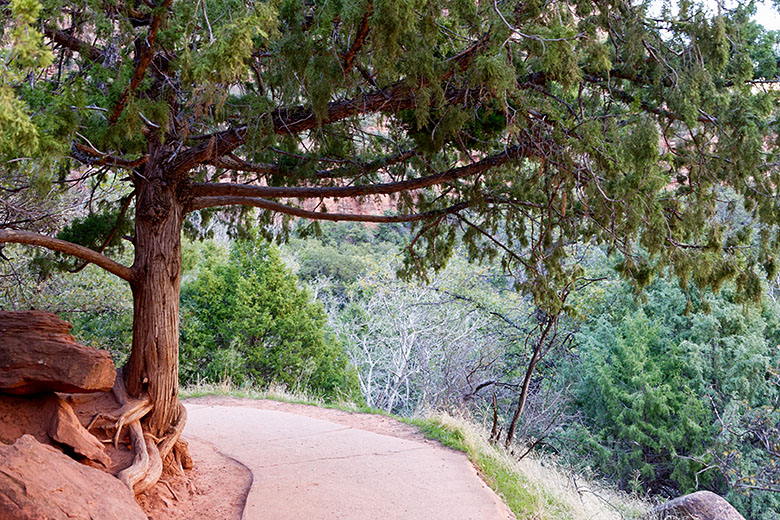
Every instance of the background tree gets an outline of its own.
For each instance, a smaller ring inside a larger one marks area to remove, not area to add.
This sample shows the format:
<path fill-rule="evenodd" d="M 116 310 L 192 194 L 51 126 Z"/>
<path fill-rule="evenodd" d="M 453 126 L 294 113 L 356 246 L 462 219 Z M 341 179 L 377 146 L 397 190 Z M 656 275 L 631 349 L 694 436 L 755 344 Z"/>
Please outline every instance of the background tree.
<path fill-rule="evenodd" d="M 567 383 L 575 382 L 573 408 L 581 414 L 579 424 L 557 432 L 559 438 L 551 444 L 578 463 L 588 465 L 627 490 L 647 490 L 667 497 L 700 489 L 710 489 L 724 496 L 750 518 L 772 519 L 778 506 L 776 441 L 770 441 L 778 427 L 778 404 L 777 368 L 780 364 L 778 306 L 766 297 L 759 306 L 746 307 L 730 283 L 717 294 L 703 293 L 690 287 L 688 295 L 672 280 L 655 280 L 644 292 L 644 299 L 637 302 L 631 288 L 619 283 L 592 311 L 591 317 L 576 334 L 578 361 L 559 375 Z"/>
<path fill-rule="evenodd" d="M 174 448 L 186 417 L 177 398 L 181 232 L 204 222 L 212 208 L 232 206 L 261 208 L 261 224 L 284 223 L 294 216 L 317 220 L 413 222 L 415 233 L 407 248 L 406 273 L 441 267 L 452 252 L 459 228 L 473 258 L 489 259 L 502 254 L 505 266 L 526 271 L 521 284 L 550 313 L 562 307 L 556 291 L 579 273 L 576 263 L 565 263 L 565 245 L 580 238 L 604 242 L 624 253 L 623 272 L 643 286 L 653 273 L 671 265 L 682 279 L 715 286 L 731 276 L 749 298 L 759 295 L 758 264 L 774 275 L 775 234 L 767 227 L 756 253 L 741 247 L 750 237 L 726 232 L 714 209 L 725 184 L 744 197 L 753 216 L 776 222 L 777 162 L 769 145 L 776 134 L 771 117 L 773 93 L 756 88 L 751 43 L 741 36 L 749 14 L 744 7 L 710 18 L 688 1 L 657 19 L 646 16 L 646 5 L 619 1 L 498 2 L 362 0 L 316 3 L 299 0 L 124 1 L 13 0 L 3 3 L 3 70 L 0 97 L 6 137 L 0 143 L 4 202 L 22 197 L 33 211 L 22 218 L 6 212 L 0 241 L 36 245 L 97 264 L 130 284 L 134 298 L 133 342 L 123 379 L 131 396 L 147 396 L 154 407 L 142 421 L 165 459 Z M 106 235 L 85 241 L 82 233 L 63 231 L 70 241 L 37 232 L 53 204 L 51 185 L 82 196 L 85 219 L 115 222 Z M 391 215 L 331 213 L 296 201 L 391 195 L 398 211 Z M 126 221 L 132 224 L 133 265 L 129 267 L 108 258 Z M 111 181 L 118 187 L 100 209 L 91 193 Z M 514 242 L 529 246 L 527 258 L 512 252 Z M 229 221 L 240 225 L 247 213 L 227 212 Z"/>
<path fill-rule="evenodd" d="M 313 302 L 307 290 L 298 287 L 296 279 L 282 263 L 277 250 L 260 238 L 232 242 L 228 257 L 212 258 L 201 266 L 195 279 L 182 286 L 181 381 L 185 383 L 203 379 L 215 382 L 229 380 L 236 384 L 255 382 L 260 384 L 281 383 L 293 389 L 328 398 L 360 399 L 354 372 L 347 365 L 347 359 L 334 337 L 325 332 L 326 317 L 319 303 Z"/>

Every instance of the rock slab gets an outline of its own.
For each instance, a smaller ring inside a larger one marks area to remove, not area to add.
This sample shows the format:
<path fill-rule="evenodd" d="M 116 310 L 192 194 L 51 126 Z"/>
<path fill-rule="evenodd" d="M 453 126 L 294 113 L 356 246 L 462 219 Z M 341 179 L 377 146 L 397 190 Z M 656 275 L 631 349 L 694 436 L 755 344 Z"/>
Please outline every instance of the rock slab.
<path fill-rule="evenodd" d="M 659 519 L 672 518 L 684 520 L 745 520 L 743 516 L 730 504 L 724 499 L 718 495 L 709 491 L 699 491 L 676 498 L 657 507 L 653 511 L 654 517 Z"/>
<path fill-rule="evenodd" d="M 105 452 L 103 443 L 83 427 L 70 405 L 56 396 L 50 403 L 51 416 L 47 428 L 47 433 L 52 440 L 72 448 L 74 452 L 91 460 L 99 462 L 107 468 L 111 466 L 111 459 Z"/>
<path fill-rule="evenodd" d="M 11 446 L 0 446 L 0 518 L 6 520 L 148 520 L 129 490 L 116 478 L 102 471 L 78 463 L 52 447 L 41 444 L 29 435 L 24 435 Z"/>
<path fill-rule="evenodd" d="M 70 334 L 71 325 L 50 312 L 38 311 L 10 312 L 0 310 L 0 392 L 18 395 L 27 395 L 44 392 L 66 392 L 73 393 L 111 390 L 116 376 L 114 365 L 110 353 L 78 344 Z"/>

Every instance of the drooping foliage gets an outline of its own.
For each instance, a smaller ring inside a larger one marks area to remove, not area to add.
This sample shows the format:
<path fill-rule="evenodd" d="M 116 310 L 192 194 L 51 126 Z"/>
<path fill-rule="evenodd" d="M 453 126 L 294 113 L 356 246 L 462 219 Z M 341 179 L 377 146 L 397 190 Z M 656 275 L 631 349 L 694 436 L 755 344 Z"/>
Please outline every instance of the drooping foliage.
<path fill-rule="evenodd" d="M 702 3 L 685 1 L 650 16 L 648 2 L 576 0 L 478 2 L 471 0 L 126 0 L 12 0 L 3 3 L 0 117 L 16 140 L 0 137 L 0 241 L 32 244 L 88 260 L 131 283 L 134 299 L 133 346 L 124 375 L 130 395 L 148 394 L 154 406 L 142 425 L 161 442 L 163 459 L 175 443 L 185 417 L 177 400 L 180 237 L 183 230 L 206 235 L 210 218 L 223 218 L 238 235 L 255 219 L 263 233 L 285 239 L 292 219 L 409 222 L 412 232 L 401 273 L 406 276 L 443 268 L 460 241 L 473 261 L 498 260 L 515 275 L 516 284 L 551 316 L 563 309 L 561 290 L 584 272 L 568 246 L 579 241 L 603 245 L 625 259 L 619 270 L 641 290 L 658 273 L 672 271 L 683 283 L 715 288 L 732 279 L 742 299 L 759 302 L 761 269 L 771 278 L 776 274 L 780 177 L 777 150 L 776 91 L 771 63 L 772 39 L 750 21 L 752 3 L 710 14 Z M 769 224 L 763 228 L 737 223 L 728 209 L 743 199 L 746 218 Z M 110 259 L 125 241 L 133 246 L 134 264 L 129 268 Z M 83 222 L 99 222 L 94 236 L 85 236 Z M 257 218 L 241 208 L 260 208 Z M 371 214 L 355 209 L 374 204 Z"/>
<path fill-rule="evenodd" d="M 355 379 L 340 346 L 325 328 L 325 316 L 320 305 L 312 301 L 309 293 L 297 285 L 296 279 L 281 261 L 277 249 L 260 239 L 232 242 L 228 255 L 221 254 L 219 249 L 210 249 L 201 259 L 195 277 L 183 285 L 182 296 L 181 381 L 185 383 L 200 381 L 221 382 L 227 379 L 238 385 L 253 383 L 263 387 L 271 383 L 283 384 L 292 390 L 299 390 L 330 398 L 358 398 Z"/>
<path fill-rule="evenodd" d="M 624 273 L 643 286 L 651 273 L 672 266 L 679 277 L 711 286 L 736 277 L 746 292 L 755 292 L 759 266 L 773 271 L 776 239 L 771 229 L 762 232 L 756 254 L 740 248 L 749 237 L 729 235 L 715 215 L 716 189 L 726 183 L 747 200 L 748 210 L 766 221 L 777 220 L 772 194 L 778 181 L 771 143 L 774 138 L 773 90 L 761 86 L 776 75 L 775 36 L 750 20 L 750 5 L 712 16 L 692 1 L 650 17 L 644 3 L 576 1 L 481 3 L 437 0 L 409 4 L 392 0 L 337 2 L 204 0 L 200 2 L 134 2 L 114 6 L 95 1 L 84 2 L 16 0 L 9 4 L 9 68 L 3 78 L 4 113 L 19 136 L 0 148 L 8 164 L 2 176 L 8 186 L 61 184 L 76 159 L 90 168 L 81 184 L 106 182 L 106 169 L 138 171 L 125 180 L 142 181 L 152 143 L 165 149 L 165 162 L 195 181 L 264 181 L 271 186 L 362 186 L 447 172 L 445 177 L 421 184 L 412 196 L 404 185 L 385 190 L 400 214 L 427 214 L 414 225 L 419 237 L 407 251 L 406 274 L 444 265 L 458 236 L 481 258 L 499 257 L 527 271 L 523 286 L 548 308 L 559 306 L 553 289 L 580 272 L 565 261 L 565 244 L 576 237 L 601 241 L 625 253 Z M 267 202 L 279 196 L 364 196 L 376 190 L 294 192 L 190 186 L 191 209 L 235 203 L 262 207 L 268 221 L 275 212 L 296 214 L 295 204 L 270 207 Z M 98 227 L 94 237 L 69 236 L 80 243 L 100 245 L 112 230 Z M 530 256 L 520 259 L 511 254 L 512 244 L 532 244 Z"/>

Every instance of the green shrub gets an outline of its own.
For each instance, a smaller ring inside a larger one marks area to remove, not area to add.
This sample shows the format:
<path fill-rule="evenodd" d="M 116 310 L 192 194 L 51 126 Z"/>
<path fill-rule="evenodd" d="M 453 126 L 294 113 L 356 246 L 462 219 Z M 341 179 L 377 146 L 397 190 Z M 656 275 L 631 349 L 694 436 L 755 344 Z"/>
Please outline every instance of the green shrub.
<path fill-rule="evenodd" d="M 276 249 L 261 239 L 234 241 L 227 257 L 209 248 L 209 263 L 201 266 L 195 278 L 184 283 L 182 288 L 181 363 L 180 378 L 183 383 L 205 380 L 216 382 L 227 378 L 236 384 L 256 383 L 262 385 L 273 382 L 327 397 L 357 397 L 356 375 L 348 365 L 345 354 L 333 337 L 326 332 L 326 317 L 320 305 L 312 301 L 308 292 L 298 286 L 296 279 L 283 264 Z"/>
<path fill-rule="evenodd" d="M 582 423 L 569 428 L 559 439 L 556 446 L 620 484 L 624 489 L 645 490 L 669 496 L 706 488 L 725 496 L 749 518 L 776 520 L 780 496 L 757 489 L 779 477 L 762 439 L 777 435 L 779 387 L 777 374 L 780 358 L 778 346 L 778 305 L 768 298 L 759 306 L 747 307 L 741 303 L 733 287 L 727 286 L 718 294 L 691 292 L 687 296 L 674 280 L 661 280 L 648 285 L 642 301 L 638 301 L 627 286 L 607 296 L 578 334 L 578 362 L 562 379 L 577 382 L 574 408 L 583 415 Z"/>

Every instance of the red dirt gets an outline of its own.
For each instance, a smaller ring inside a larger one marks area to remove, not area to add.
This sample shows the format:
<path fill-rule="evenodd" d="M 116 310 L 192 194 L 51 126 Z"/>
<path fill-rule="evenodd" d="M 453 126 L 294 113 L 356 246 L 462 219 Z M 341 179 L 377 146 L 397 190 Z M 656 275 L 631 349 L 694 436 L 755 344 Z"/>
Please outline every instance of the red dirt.
<path fill-rule="evenodd" d="M 236 461 L 221 454 L 207 442 L 189 438 L 190 453 L 196 466 L 184 476 L 172 475 L 164 475 L 155 488 L 138 496 L 137 500 L 150 520 L 190 520 L 195 519 L 226 520 L 241 519 L 247 495 L 252 483 L 252 474 L 248 469 Z"/>
<path fill-rule="evenodd" d="M 151 520 L 187 520 L 199 518 L 214 520 L 240 519 L 252 480 L 252 473 L 239 463 L 221 454 L 206 442 L 192 439 L 190 443 L 190 452 L 196 467 L 182 475 L 165 474 L 156 487 L 137 497 L 137 501 Z M 42 443 L 53 444 L 46 432 L 50 411 L 49 403 L 57 397 L 51 393 L 34 396 L 11 396 L 0 394 L 0 444 L 12 444 L 25 433 L 29 433 Z M 81 423 L 86 426 L 98 411 L 112 410 L 118 406 L 111 393 L 95 393 L 91 394 L 59 394 L 72 405 Z M 114 475 L 132 463 L 132 454 L 122 442 L 116 450 L 109 442 L 106 446 L 106 452 L 111 458 L 111 465 L 108 469 L 84 459 L 86 464 Z M 107 437 L 96 431 L 101 438 Z"/>

